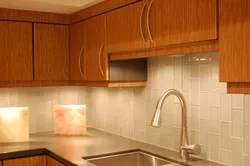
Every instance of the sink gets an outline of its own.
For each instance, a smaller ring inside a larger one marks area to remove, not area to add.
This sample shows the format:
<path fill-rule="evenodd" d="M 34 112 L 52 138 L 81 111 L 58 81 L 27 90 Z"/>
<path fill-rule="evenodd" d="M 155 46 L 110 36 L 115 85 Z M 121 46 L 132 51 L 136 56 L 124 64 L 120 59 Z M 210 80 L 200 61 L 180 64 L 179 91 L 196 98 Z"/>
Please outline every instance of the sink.
<path fill-rule="evenodd" d="M 189 166 L 185 164 L 179 164 L 175 163 L 172 161 L 167 160 L 145 152 L 139 151 L 135 151 L 133 152 L 125 152 L 118 154 L 103 155 L 101 156 L 88 157 L 84 158 L 86 160 L 98 166 Z"/>

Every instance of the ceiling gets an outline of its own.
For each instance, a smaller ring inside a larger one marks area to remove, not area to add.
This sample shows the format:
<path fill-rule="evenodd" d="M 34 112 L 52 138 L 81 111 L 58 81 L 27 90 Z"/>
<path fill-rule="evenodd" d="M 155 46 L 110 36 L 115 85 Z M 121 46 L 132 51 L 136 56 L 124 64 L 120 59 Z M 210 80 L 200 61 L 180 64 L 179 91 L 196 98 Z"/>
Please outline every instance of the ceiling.
<path fill-rule="evenodd" d="M 75 12 L 93 5 L 103 1 L 105 0 L 0 0 L 0 8 L 4 8 L 19 9 L 26 10 L 39 11 L 48 12 L 59 13 L 70 14 Z"/>

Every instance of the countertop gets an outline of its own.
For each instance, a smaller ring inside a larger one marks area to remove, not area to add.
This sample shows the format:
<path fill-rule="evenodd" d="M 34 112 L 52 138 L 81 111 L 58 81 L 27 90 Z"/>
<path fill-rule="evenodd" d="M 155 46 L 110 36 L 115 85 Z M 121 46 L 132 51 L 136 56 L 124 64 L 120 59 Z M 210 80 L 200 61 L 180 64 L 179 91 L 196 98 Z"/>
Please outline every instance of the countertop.
<path fill-rule="evenodd" d="M 168 150 L 163 148 L 140 142 L 130 139 L 108 133 L 98 130 L 89 128 L 87 131 L 87 135 L 83 136 L 57 136 L 53 133 L 48 133 L 30 134 L 30 143 L 0 143 L 0 160 L 8 159 L 18 157 L 24 157 L 32 155 L 48 155 L 58 160 L 66 165 L 73 166 L 95 166 L 81 157 L 86 157 L 106 154 L 109 153 L 113 153 L 138 149 L 156 154 L 164 157 L 182 162 L 179 158 L 179 153 L 174 151 Z M 204 160 L 193 158 L 193 160 L 185 163 L 194 166 L 221 166 L 223 165 Z"/>

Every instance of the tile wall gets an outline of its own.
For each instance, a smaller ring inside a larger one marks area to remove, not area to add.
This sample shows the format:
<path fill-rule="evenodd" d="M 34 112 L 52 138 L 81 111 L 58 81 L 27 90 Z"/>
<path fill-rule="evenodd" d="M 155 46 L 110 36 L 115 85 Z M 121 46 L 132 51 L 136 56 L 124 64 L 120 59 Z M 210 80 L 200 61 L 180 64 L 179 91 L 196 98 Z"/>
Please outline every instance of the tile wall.
<path fill-rule="evenodd" d="M 28 106 L 30 114 L 30 133 L 50 131 L 54 131 L 53 110 L 53 106 L 59 104 L 86 104 L 87 108 L 87 125 L 105 131 L 170 149 L 178 151 L 179 147 L 181 120 L 181 112 L 180 105 L 176 97 L 171 96 L 165 102 L 163 109 L 163 124 L 161 128 L 153 128 L 149 126 L 157 100 L 164 91 L 173 88 L 180 90 L 184 95 L 188 105 L 188 123 L 189 139 L 191 143 L 199 143 L 202 147 L 202 152 L 201 157 L 230 166 L 250 166 L 250 95 L 231 94 L 226 94 L 226 84 L 218 82 L 218 52 L 211 53 L 204 53 L 150 58 L 148 68 L 148 82 L 146 88 L 116 88 L 112 89 L 102 88 L 70 87 L 25 88 L 12 88 L 0 89 L 0 107 L 13 106 Z"/>
<path fill-rule="evenodd" d="M 164 91 L 173 88 L 180 90 L 185 96 L 188 106 L 188 123 L 189 139 L 191 143 L 199 143 L 202 147 L 202 152 L 201 157 L 227 165 L 238 166 L 250 166 L 250 95 L 231 94 L 226 94 L 226 84 L 218 82 L 218 52 L 204 53 L 150 58 L 148 68 L 148 84 L 146 88 L 130 88 L 118 89 L 92 88 L 92 119 L 88 119 L 93 127 L 112 133 L 160 146 L 170 149 L 178 151 L 179 147 L 181 120 L 181 112 L 180 105 L 177 98 L 173 97 L 169 97 L 164 104 L 163 115 L 163 125 L 159 129 L 150 127 L 150 123 L 157 100 Z"/>
<path fill-rule="evenodd" d="M 0 107 L 13 107 L 18 106 L 22 107 L 29 106 L 29 123 L 30 133 L 44 132 L 49 131 L 54 131 L 54 115 L 53 106 L 59 104 L 84 104 L 88 105 L 87 109 L 88 119 L 91 119 L 92 112 L 91 109 L 91 95 L 91 89 L 83 87 L 49 87 L 45 88 L 6 88 L 4 89 L 0 88 Z M 87 119 L 87 126 L 90 122 Z"/>

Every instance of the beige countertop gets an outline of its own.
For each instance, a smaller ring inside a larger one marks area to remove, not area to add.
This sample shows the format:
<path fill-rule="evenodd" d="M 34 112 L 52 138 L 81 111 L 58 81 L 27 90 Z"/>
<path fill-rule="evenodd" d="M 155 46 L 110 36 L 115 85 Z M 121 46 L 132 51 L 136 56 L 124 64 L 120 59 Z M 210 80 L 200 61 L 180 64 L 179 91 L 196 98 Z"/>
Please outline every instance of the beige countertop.
<path fill-rule="evenodd" d="M 61 159 L 55 156 L 59 156 L 64 159 L 68 161 L 74 165 L 87 166 L 95 166 L 82 158 L 82 157 L 86 157 L 105 154 L 109 153 L 113 153 L 130 150 L 139 149 L 159 155 L 168 158 L 175 160 L 181 161 L 179 158 L 179 153 L 174 151 L 168 150 L 163 148 L 140 142 L 134 140 L 111 134 L 101 131 L 94 129 L 87 129 L 87 135 L 83 136 L 57 136 L 53 133 L 48 133 L 30 134 L 30 143 L 0 143 L 0 159 L 10 158 L 10 156 L 15 156 L 15 152 L 21 154 L 20 151 L 26 151 L 22 153 L 28 152 L 25 150 L 40 149 L 47 149 L 57 155 L 53 156 L 57 159 Z M 190 161 L 185 163 L 194 166 L 223 166 L 216 163 L 198 159 L 196 157 L 195 161 Z"/>

